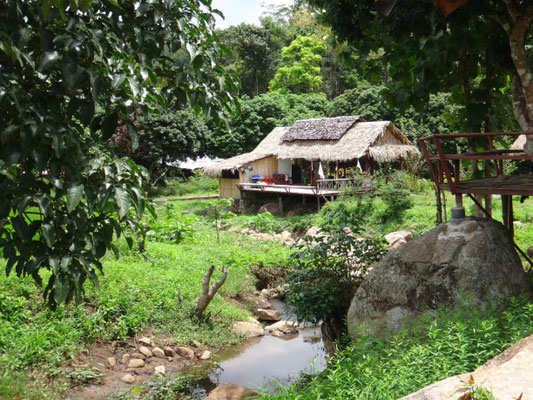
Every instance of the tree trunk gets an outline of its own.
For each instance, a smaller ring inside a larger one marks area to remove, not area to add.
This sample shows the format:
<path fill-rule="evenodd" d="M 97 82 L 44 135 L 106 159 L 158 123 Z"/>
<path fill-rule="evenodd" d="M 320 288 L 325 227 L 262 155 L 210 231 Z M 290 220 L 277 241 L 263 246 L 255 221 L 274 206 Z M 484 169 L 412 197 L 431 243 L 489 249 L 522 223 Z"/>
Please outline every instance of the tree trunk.
<path fill-rule="evenodd" d="M 494 15 L 493 17 L 502 27 L 506 33 L 508 38 L 511 52 L 511 57 L 517 74 L 511 77 L 511 86 L 514 114 L 523 131 L 533 130 L 533 72 L 531 66 L 529 65 L 525 48 L 525 41 L 527 33 L 533 20 L 533 3 L 529 4 L 525 10 L 521 14 L 513 0 L 504 0 L 507 8 L 508 15 Z M 533 137 L 523 148 L 529 153 L 533 153 Z"/>
<path fill-rule="evenodd" d="M 202 281 L 202 292 L 201 296 L 196 299 L 195 312 L 199 314 L 203 312 L 207 307 L 214 296 L 225 281 L 227 277 L 228 272 L 228 268 L 222 269 L 223 273 L 222 277 L 210 287 L 209 286 L 211 277 L 215 269 L 215 265 L 211 265 L 211 266 L 205 275 Z"/>

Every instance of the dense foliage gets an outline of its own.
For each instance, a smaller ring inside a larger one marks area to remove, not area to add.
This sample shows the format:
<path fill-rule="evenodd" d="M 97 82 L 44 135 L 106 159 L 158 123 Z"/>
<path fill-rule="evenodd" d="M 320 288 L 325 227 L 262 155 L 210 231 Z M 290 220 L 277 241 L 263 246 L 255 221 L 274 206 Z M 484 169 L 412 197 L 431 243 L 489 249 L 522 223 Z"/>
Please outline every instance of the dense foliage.
<path fill-rule="evenodd" d="M 286 303 L 289 310 L 295 314 L 299 321 L 317 323 L 321 321 L 327 322 L 335 318 L 340 320 L 344 318 L 352 298 L 359 284 L 365 276 L 370 265 L 376 262 L 383 256 L 384 240 L 380 239 L 373 240 L 357 238 L 361 228 L 353 215 L 347 213 L 346 208 L 341 207 L 329 213 L 322 229 L 315 235 L 305 235 L 295 244 L 290 258 L 293 268 L 287 279 L 289 286 L 286 292 Z"/>
<path fill-rule="evenodd" d="M 321 92 L 323 88 L 323 80 L 320 69 L 322 54 L 326 52 L 327 46 L 323 40 L 316 39 L 312 36 L 299 36 L 288 46 L 282 49 L 282 64 L 269 84 L 270 91 L 286 94 L 289 93 L 314 93 Z"/>
<path fill-rule="evenodd" d="M 193 158 L 204 156 L 207 150 L 208 136 L 207 124 L 190 109 L 184 110 L 169 110 L 161 114 L 150 114 L 141 120 L 141 128 L 139 132 L 139 148 L 133 155 L 133 159 L 140 165 L 146 166 L 151 174 L 155 168 L 164 166 L 178 161 L 182 161 L 189 157 Z"/>
<path fill-rule="evenodd" d="M 251 98 L 244 96 L 241 100 L 241 113 L 235 110 L 230 117 L 231 132 L 227 131 L 226 127 L 222 126 L 213 129 L 210 139 L 210 148 L 209 153 L 222 157 L 228 157 L 252 151 L 262 139 L 268 135 L 276 126 L 289 126 L 299 119 L 315 118 L 324 116 L 327 103 L 325 95 L 321 94 L 289 94 L 268 93 Z"/>
<path fill-rule="evenodd" d="M 52 306 L 81 296 L 83 285 L 87 278 L 98 284 L 95 269 L 101 269 L 100 260 L 109 248 L 116 252 L 112 239 L 122 233 L 121 223 L 128 223 L 134 232 L 138 219 L 148 207 L 142 186 L 147 177 L 146 171 L 129 160 L 117 158 L 101 143 L 113 134 L 119 115 L 127 125 L 133 150 L 138 146 L 138 135 L 127 115 L 139 109 L 147 115 L 152 108 L 188 101 L 198 110 L 217 117 L 236 89 L 232 78 L 219 65 L 222 51 L 212 30 L 213 20 L 209 0 L 174 0 L 157 3 L 149 1 L 26 1 L 2 0 L 0 4 L 0 182 L 0 246 L 7 261 L 6 272 L 15 271 L 18 276 L 31 275 L 37 282 L 41 281 L 41 270 L 51 270 L 44 294 L 45 300 Z M 170 56 L 180 49 L 187 52 L 189 63 L 178 65 Z M 94 114 L 97 107 L 102 113 Z"/>
<path fill-rule="evenodd" d="M 344 350 L 339 353 L 325 372 L 300 385 L 298 383 L 287 389 L 282 387 L 278 395 L 263 395 L 264 399 L 338 399 L 383 400 L 398 399 L 427 385 L 453 375 L 472 371 L 522 338 L 532 334 L 533 304 L 525 300 L 511 300 L 503 310 L 492 310 L 486 313 L 481 313 L 467 307 L 457 311 L 442 310 L 438 315 L 429 317 L 410 330 L 406 330 L 388 339 L 378 339 L 374 337 L 364 336 L 358 338 Z"/>

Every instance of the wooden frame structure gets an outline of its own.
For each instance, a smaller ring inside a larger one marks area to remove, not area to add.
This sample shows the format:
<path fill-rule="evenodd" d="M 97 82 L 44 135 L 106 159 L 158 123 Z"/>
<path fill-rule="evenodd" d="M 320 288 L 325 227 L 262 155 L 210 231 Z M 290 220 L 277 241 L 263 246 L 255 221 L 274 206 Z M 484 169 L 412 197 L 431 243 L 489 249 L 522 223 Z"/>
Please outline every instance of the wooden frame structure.
<path fill-rule="evenodd" d="M 533 196 L 533 176 L 504 175 L 504 161 L 514 161 L 533 160 L 533 155 L 524 153 L 523 150 L 496 148 L 494 144 L 494 138 L 499 136 L 510 137 L 515 140 L 521 135 L 529 136 L 533 135 L 533 131 L 523 132 L 473 133 L 447 134 L 436 134 L 420 139 L 418 143 L 427 162 L 432 179 L 436 187 L 440 199 L 440 191 L 449 191 L 455 196 L 456 204 L 456 209 L 463 209 L 462 196 L 467 194 L 481 210 L 490 218 L 490 215 L 475 197 L 475 195 L 500 195 L 502 200 L 502 210 L 504 226 L 514 235 L 512 195 L 527 196 Z M 488 146 L 488 150 L 455 154 L 449 154 L 445 153 L 442 141 L 451 140 L 457 140 L 463 138 L 469 138 L 486 139 Z M 461 179 L 461 163 L 464 159 L 474 162 L 481 161 L 488 161 L 493 165 L 494 176 L 476 179 Z M 533 263 L 525 253 L 515 244 L 516 248 L 533 267 Z"/>

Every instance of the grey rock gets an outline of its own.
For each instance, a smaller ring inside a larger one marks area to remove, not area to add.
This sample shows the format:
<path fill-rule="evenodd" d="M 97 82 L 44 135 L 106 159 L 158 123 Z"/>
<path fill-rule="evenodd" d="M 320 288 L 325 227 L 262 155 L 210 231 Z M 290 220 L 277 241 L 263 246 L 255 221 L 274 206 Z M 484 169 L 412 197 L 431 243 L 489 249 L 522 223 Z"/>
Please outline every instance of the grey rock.
<path fill-rule="evenodd" d="M 144 359 L 147 357 L 143 354 L 139 352 L 135 352 L 136 353 L 132 353 L 131 357 L 132 355 L 133 358 Z"/>
<path fill-rule="evenodd" d="M 121 364 L 127 364 L 131 357 L 131 355 L 127 353 L 123 355 L 121 360 Z"/>
<path fill-rule="evenodd" d="M 257 296 L 256 299 L 255 303 L 257 307 L 257 308 L 264 309 L 272 309 L 273 307 L 269 300 L 265 297 L 261 295 L 259 296 Z"/>
<path fill-rule="evenodd" d="M 268 212 L 274 216 L 278 216 L 279 217 L 283 216 L 282 211 L 279 205 L 279 202 L 271 202 L 266 204 L 265 204 L 259 208 L 258 213 L 258 214 L 262 214 L 263 213 Z"/>
<path fill-rule="evenodd" d="M 400 247 L 389 251 L 385 257 L 371 270 L 358 289 L 352 301 L 347 318 L 350 334 L 354 337 L 364 330 L 371 334 L 384 335 L 401 330 L 407 321 L 441 306 L 450 308 L 466 303 L 474 307 L 485 308 L 489 305 L 499 306 L 506 297 L 531 294 L 531 289 L 527 278 L 508 232 L 500 222 L 484 219 L 466 218 L 440 225 L 419 238 L 408 242 Z"/>

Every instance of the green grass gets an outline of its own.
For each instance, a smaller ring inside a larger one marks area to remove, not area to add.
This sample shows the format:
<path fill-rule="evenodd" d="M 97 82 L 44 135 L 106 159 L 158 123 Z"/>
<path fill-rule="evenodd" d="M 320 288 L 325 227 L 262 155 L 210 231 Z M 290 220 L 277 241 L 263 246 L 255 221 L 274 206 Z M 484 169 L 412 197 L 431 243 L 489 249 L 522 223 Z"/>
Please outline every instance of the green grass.
<path fill-rule="evenodd" d="M 104 260 L 104 275 L 100 277 L 100 290 L 87 284 L 83 306 L 61 306 L 55 311 L 48 310 L 42 303 L 39 289 L 31 279 L 0 276 L 0 399 L 32 398 L 32 371 L 40 371 L 39 386 L 43 387 L 47 379 L 61 373 L 58 367 L 96 340 L 122 339 L 137 334 L 149 325 L 155 331 L 164 333 L 173 339 L 185 344 L 195 339 L 215 347 L 224 347 L 243 340 L 230 333 L 232 321 L 250 316 L 249 312 L 232 299 L 240 292 L 249 293 L 254 289 L 255 279 L 250 268 L 255 265 L 284 267 L 287 263 L 288 249 L 274 243 L 252 241 L 237 233 L 221 232 L 221 242 L 217 242 L 215 232 L 199 219 L 194 228 L 194 236 L 178 245 L 147 241 L 147 252 L 143 255 L 129 251 L 124 240 L 115 241 L 123 256 L 118 260 L 108 254 Z M 194 300 L 201 294 L 201 280 L 211 264 L 217 265 L 214 279 L 219 278 L 221 266 L 230 267 L 227 280 L 208 308 L 206 318 L 191 317 Z M 178 301 L 178 290 L 181 286 L 183 304 Z"/>
<path fill-rule="evenodd" d="M 281 388 L 278 395 L 263 394 L 263 399 L 308 400 L 322 399 L 387 400 L 400 398 L 432 383 L 453 375 L 471 371 L 495 356 L 514 343 L 533 332 L 533 304 L 525 300 L 510 300 L 502 310 L 483 313 L 467 308 L 461 309 L 454 312 L 441 311 L 436 318 L 429 318 L 411 331 L 405 330 L 387 340 L 364 336 L 354 342 L 336 356 L 327 370 L 322 374 L 287 388 Z"/>
<path fill-rule="evenodd" d="M 161 198 L 170 197 L 193 196 L 198 196 L 218 194 L 219 189 L 218 178 L 210 178 L 200 173 L 197 173 L 188 179 L 180 178 L 167 178 L 166 185 L 153 187 L 148 191 L 150 197 L 157 197 Z"/>

